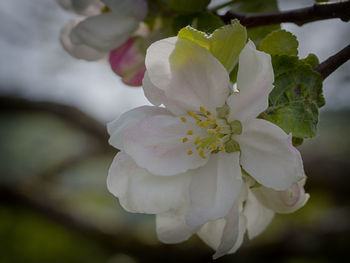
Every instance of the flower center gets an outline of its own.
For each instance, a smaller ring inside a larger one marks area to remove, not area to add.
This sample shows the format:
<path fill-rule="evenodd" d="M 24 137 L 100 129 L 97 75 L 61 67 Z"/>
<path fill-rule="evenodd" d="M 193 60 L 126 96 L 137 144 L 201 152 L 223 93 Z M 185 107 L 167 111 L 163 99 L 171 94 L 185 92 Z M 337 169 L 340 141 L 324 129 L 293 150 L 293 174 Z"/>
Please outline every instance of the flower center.
<path fill-rule="evenodd" d="M 229 123 L 226 117 L 228 113 L 228 109 L 223 107 L 217 108 L 216 117 L 213 117 L 212 113 L 201 106 L 199 112 L 194 112 L 190 110 L 187 110 L 187 117 L 184 116 L 180 117 L 181 121 L 185 123 L 187 122 L 187 118 L 191 118 L 195 120 L 197 126 L 205 130 L 205 135 L 200 136 L 192 130 L 188 130 L 186 134 L 187 136 L 182 139 L 182 143 L 193 143 L 195 147 L 194 148 L 203 159 L 206 159 L 208 154 L 215 153 L 222 151 L 230 153 L 230 152 L 241 151 L 238 142 L 233 139 L 233 134 L 241 134 L 242 130 L 241 124 L 238 120 Z M 191 156 L 194 152 L 191 150 L 186 153 Z"/>

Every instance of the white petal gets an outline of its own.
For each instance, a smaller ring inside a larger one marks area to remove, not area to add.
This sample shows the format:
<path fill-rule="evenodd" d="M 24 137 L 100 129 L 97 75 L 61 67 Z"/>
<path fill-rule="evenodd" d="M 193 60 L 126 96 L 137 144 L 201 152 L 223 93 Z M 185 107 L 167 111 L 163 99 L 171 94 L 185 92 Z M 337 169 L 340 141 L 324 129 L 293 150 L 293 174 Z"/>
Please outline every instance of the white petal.
<path fill-rule="evenodd" d="M 139 22 L 138 20 L 130 16 L 122 15 L 116 15 L 112 13 L 106 13 L 99 15 L 90 17 L 79 23 L 72 31 L 71 36 L 72 43 L 77 44 L 84 44 L 89 46 L 98 50 L 107 52 L 121 45 L 130 37 L 131 33 L 137 29 Z"/>
<path fill-rule="evenodd" d="M 188 226 L 185 222 L 184 215 L 184 211 L 180 210 L 181 211 L 173 211 L 156 215 L 156 227 L 158 239 L 162 242 L 167 243 L 176 243 L 183 242 L 193 235 L 192 234 L 196 232 L 197 228 L 192 228 Z"/>
<path fill-rule="evenodd" d="M 219 152 L 219 153 L 211 155 L 209 161 L 205 166 L 193 171 L 193 175 L 190 187 L 190 208 L 186 218 L 187 224 L 191 226 L 200 226 L 211 220 L 215 220 L 226 216 L 232 207 L 240 192 L 242 180 L 241 168 L 239 164 L 239 152 L 231 153 Z"/>
<path fill-rule="evenodd" d="M 70 34 L 73 28 L 80 22 L 82 18 L 78 18 L 78 19 L 68 21 L 68 22 L 62 29 L 60 33 L 60 40 L 62 45 L 67 52 L 72 56 L 79 59 L 84 59 L 89 61 L 93 61 L 98 60 L 106 56 L 106 53 L 104 52 L 99 51 L 88 46 L 82 44 L 80 45 L 76 45 L 72 43 L 70 38 Z"/>
<path fill-rule="evenodd" d="M 125 15 L 132 16 L 136 18 L 140 21 L 144 19 L 147 14 L 148 10 L 147 2 L 144 0 L 100 0 L 103 2 L 110 8 L 115 15 Z"/>
<path fill-rule="evenodd" d="M 103 3 L 99 0 L 56 0 L 60 6 L 61 5 L 65 10 L 70 11 L 81 15 L 88 16 L 99 15 L 97 14 L 101 13 L 101 9 L 104 7 Z"/>
<path fill-rule="evenodd" d="M 309 199 L 309 195 L 305 193 L 304 187 L 305 179 L 303 179 L 298 182 L 293 184 L 290 188 L 284 191 L 277 191 L 262 186 L 262 187 L 253 188 L 252 191 L 259 201 L 267 207 L 278 213 L 291 213 L 295 211 L 304 206 L 308 199 Z"/>
<path fill-rule="evenodd" d="M 140 166 L 147 169 L 152 173 L 158 175 L 165 175 L 165 176 L 183 173 L 190 169 L 195 169 L 205 164 L 209 158 L 204 159 L 198 155 L 193 142 L 195 136 L 199 136 L 203 137 L 204 130 L 195 125 L 195 122 L 188 120 L 185 124 L 178 117 L 167 115 L 156 115 L 154 116 L 146 117 L 131 128 L 127 129 L 124 138 L 124 149 L 136 162 Z M 189 130 L 193 130 L 193 135 L 186 135 Z M 183 143 L 184 137 L 189 138 L 189 142 Z M 187 154 L 189 150 L 193 151 L 192 155 Z"/>
<path fill-rule="evenodd" d="M 274 212 L 270 209 L 267 208 L 260 203 L 251 191 L 248 191 L 248 198 L 245 205 L 244 212 L 245 217 L 246 215 L 247 221 L 247 230 L 249 239 L 252 239 L 257 236 L 264 231 L 269 224 L 272 220 L 274 216 Z"/>
<path fill-rule="evenodd" d="M 239 56 L 239 66 L 237 78 L 237 86 L 240 93 L 233 93 L 228 99 L 227 103 L 230 107 L 229 121 L 237 120 L 244 121 L 256 117 L 268 107 L 268 98 L 269 94 L 273 88 L 274 76 L 270 55 L 260 51 L 257 51 L 252 41 L 249 41 Z"/>
<path fill-rule="evenodd" d="M 285 133 L 282 129 L 270 122 L 260 119 L 253 119 L 243 124 L 243 130 L 242 135 L 234 135 L 235 139 L 239 142 L 242 154 L 241 155 L 241 165 L 255 180 L 264 186 L 278 190 L 284 190 L 289 188 L 294 183 L 304 177 L 303 165 L 300 153 L 296 148 L 292 146 L 291 137 Z"/>
<path fill-rule="evenodd" d="M 107 124 L 107 130 L 110 135 L 109 144 L 110 144 L 118 149 L 123 150 L 123 144 L 125 132 L 126 130 L 136 124 L 140 121 L 149 116 L 160 115 L 168 115 L 170 114 L 166 109 L 158 107 L 146 106 L 142 106 L 131 110 L 123 114 L 117 119 Z"/>
<path fill-rule="evenodd" d="M 112 194 L 119 198 L 120 203 L 124 209 L 131 212 L 148 213 L 162 213 L 177 209 L 185 204 L 188 199 L 188 192 L 191 176 L 187 174 L 178 175 L 169 177 L 163 177 L 150 174 L 147 170 L 140 167 L 124 152 L 119 152 L 115 158 L 110 168 L 107 180 L 107 187 Z"/>
<path fill-rule="evenodd" d="M 235 225 L 227 224 L 227 219 L 224 218 L 209 222 L 204 225 L 197 234 L 206 244 L 216 250 L 223 245 L 223 235 L 225 235 L 225 230 L 229 230 L 230 234 L 235 236 L 232 236 L 231 240 L 236 240 L 232 244 L 230 240 L 231 249 L 225 253 L 224 251 L 217 251 L 212 258 L 216 259 L 221 256 L 225 254 L 230 254 L 236 252 L 243 242 L 246 225 L 246 218 L 242 215 L 238 215 L 238 222 L 232 221 L 229 223 L 235 223 Z M 227 239 L 229 238 L 228 233 L 226 233 Z"/>
<path fill-rule="evenodd" d="M 210 52 L 189 40 L 174 37 L 158 41 L 154 43 L 148 48 L 145 62 L 147 71 L 151 82 L 159 89 L 164 91 L 164 96 L 162 103 L 171 111 L 177 115 L 185 114 L 188 109 L 195 111 L 199 111 L 199 107 L 203 106 L 210 111 L 215 112 L 216 108 L 224 104 L 229 92 L 229 77 L 227 71 L 215 57 Z M 174 102 L 181 107 L 173 107 Z M 168 100 L 173 101 L 170 104 Z"/>

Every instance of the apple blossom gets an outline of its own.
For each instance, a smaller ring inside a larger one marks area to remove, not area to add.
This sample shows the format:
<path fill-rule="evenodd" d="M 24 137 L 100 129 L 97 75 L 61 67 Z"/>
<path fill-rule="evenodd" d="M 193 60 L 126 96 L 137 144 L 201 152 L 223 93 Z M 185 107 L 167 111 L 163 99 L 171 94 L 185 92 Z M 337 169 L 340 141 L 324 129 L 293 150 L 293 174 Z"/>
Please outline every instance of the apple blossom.
<path fill-rule="evenodd" d="M 112 50 L 126 42 L 137 29 L 140 23 L 145 17 L 147 13 L 147 2 L 143 0 L 65 0 L 57 0 L 60 5 L 67 10 L 77 13 L 79 16 L 75 19 L 68 22 L 61 31 L 61 42 L 66 51 L 74 57 L 91 61 L 100 59 L 104 57 Z"/>
<path fill-rule="evenodd" d="M 237 58 L 231 58 L 234 63 L 238 62 L 237 89 L 233 89 L 226 68 L 206 47 L 184 37 L 172 37 L 155 42 L 148 48 L 145 62 L 147 71 L 143 80 L 143 87 L 145 95 L 154 106 L 143 106 L 125 113 L 118 119 L 108 124 L 111 145 L 120 149 L 110 168 L 107 182 L 108 190 L 118 198 L 123 208 L 131 212 L 156 214 L 156 226 L 159 239 L 166 243 L 182 242 L 196 232 L 201 239 L 215 250 L 214 258 L 236 251 L 242 243 L 245 231 L 251 239 L 261 233 L 271 221 L 275 212 L 280 213 L 292 212 L 304 205 L 308 198 L 303 189 L 305 178 L 301 156 L 297 149 L 292 146 L 291 137 L 276 125 L 256 117 L 268 107 L 268 97 L 273 87 L 274 78 L 270 55 L 257 50 L 251 41 L 242 40 L 244 47 Z M 162 103 L 166 107 L 159 107 Z M 208 39 L 212 36 L 204 36 Z"/>

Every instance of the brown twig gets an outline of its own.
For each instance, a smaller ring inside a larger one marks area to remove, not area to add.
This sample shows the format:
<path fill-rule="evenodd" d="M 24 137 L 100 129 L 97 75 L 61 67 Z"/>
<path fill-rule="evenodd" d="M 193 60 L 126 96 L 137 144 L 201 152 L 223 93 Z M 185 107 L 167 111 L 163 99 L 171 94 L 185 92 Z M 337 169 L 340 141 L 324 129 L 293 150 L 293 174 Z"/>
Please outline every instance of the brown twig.
<path fill-rule="evenodd" d="M 306 23 L 315 21 L 335 18 L 339 18 L 344 21 L 350 21 L 350 1 L 346 1 L 340 2 L 319 3 L 309 7 L 275 13 L 256 14 L 250 13 L 245 14 L 241 13 L 237 13 L 229 11 L 225 14 L 220 17 L 226 24 L 230 24 L 232 19 L 239 19 L 241 24 L 247 27 L 253 27 L 273 24 L 277 24 L 281 23 L 286 22 L 294 23 L 300 26 Z"/>
<path fill-rule="evenodd" d="M 314 70 L 320 73 L 323 79 L 325 79 L 338 68 L 350 59 L 350 43 L 349 45 L 334 55 L 330 57 L 315 67 Z"/>

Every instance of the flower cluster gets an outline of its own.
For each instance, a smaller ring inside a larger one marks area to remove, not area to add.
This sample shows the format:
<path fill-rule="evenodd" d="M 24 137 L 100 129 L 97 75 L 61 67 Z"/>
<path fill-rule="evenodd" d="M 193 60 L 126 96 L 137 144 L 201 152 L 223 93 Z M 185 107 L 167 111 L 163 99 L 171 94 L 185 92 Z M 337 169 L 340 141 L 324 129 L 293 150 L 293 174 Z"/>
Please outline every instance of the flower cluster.
<path fill-rule="evenodd" d="M 135 86 L 141 85 L 144 72 L 145 72 L 144 59 L 144 55 L 135 38 L 141 22 L 145 17 L 147 13 L 147 2 L 144 0 L 57 0 L 60 5 L 65 9 L 78 15 L 75 19 L 68 21 L 61 31 L 60 39 L 63 46 L 68 53 L 74 57 L 90 61 L 98 60 L 104 58 L 109 54 L 111 66 L 114 72 L 123 78 L 124 83 L 128 85 Z"/>
<path fill-rule="evenodd" d="M 297 149 L 293 147 L 291 137 L 276 125 L 256 117 L 268 107 L 268 97 L 273 88 L 274 77 L 270 55 L 257 50 L 251 41 L 247 42 L 238 57 L 237 87 L 233 88 L 227 70 L 217 58 L 205 48 L 190 39 L 179 37 L 172 37 L 155 42 L 148 48 L 145 62 L 146 72 L 143 81 L 143 88 L 145 95 L 154 106 L 143 106 L 125 113 L 118 119 L 109 124 L 110 144 L 120 150 L 113 162 L 108 175 L 108 188 L 119 200 L 124 209 L 131 212 L 156 214 L 156 226 L 159 239 L 166 243 L 177 243 L 185 240 L 195 233 L 206 243 L 216 250 L 214 258 L 236 251 L 240 246 L 246 231 L 249 238 L 253 238 L 261 233 L 271 221 L 275 213 L 290 213 L 302 207 L 309 197 L 304 191 L 305 178 L 301 156 Z"/>

